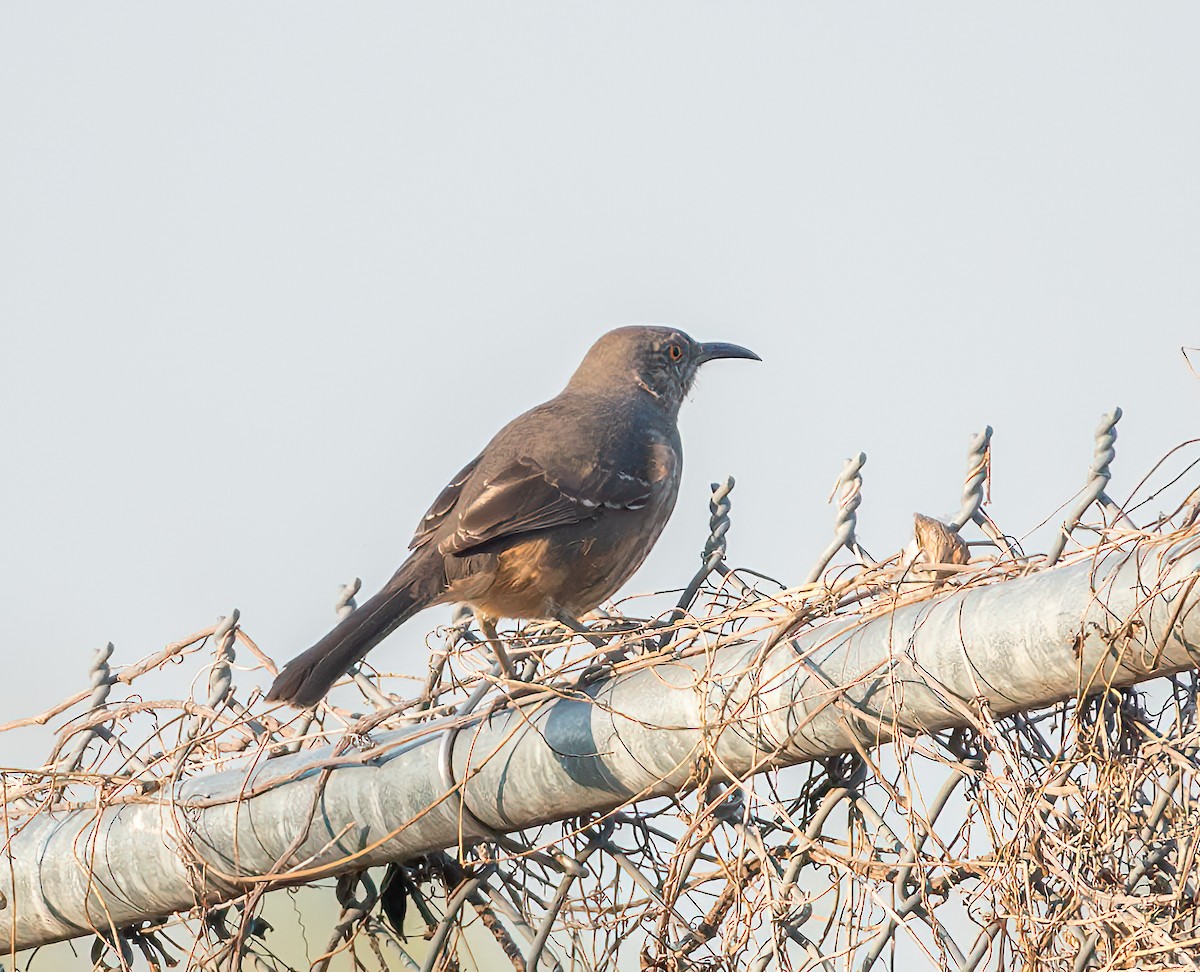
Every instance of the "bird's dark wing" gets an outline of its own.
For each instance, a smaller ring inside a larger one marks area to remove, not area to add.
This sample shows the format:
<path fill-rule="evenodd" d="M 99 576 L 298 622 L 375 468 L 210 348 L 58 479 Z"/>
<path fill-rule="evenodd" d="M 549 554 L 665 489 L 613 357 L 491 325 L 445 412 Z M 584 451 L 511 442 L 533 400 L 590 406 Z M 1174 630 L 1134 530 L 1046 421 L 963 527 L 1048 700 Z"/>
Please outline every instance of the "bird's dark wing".
<path fill-rule="evenodd" d="M 646 469 L 639 462 L 637 472 L 596 465 L 579 472 L 550 468 L 527 456 L 522 456 L 485 482 L 483 487 L 467 506 L 461 510 L 455 532 L 441 541 L 439 548 L 444 554 L 463 554 L 491 541 L 510 536 L 595 518 L 607 510 L 638 510 L 648 503 L 659 480 L 674 472 L 676 464 L 673 451 L 664 446 L 655 446 Z M 664 462 L 670 467 L 659 476 L 659 468 Z"/>
<path fill-rule="evenodd" d="M 409 545 L 411 551 L 428 543 L 435 531 L 456 507 L 465 484 L 478 465 L 482 456 L 477 456 L 453 477 L 447 485 L 439 494 L 420 522 Z"/>

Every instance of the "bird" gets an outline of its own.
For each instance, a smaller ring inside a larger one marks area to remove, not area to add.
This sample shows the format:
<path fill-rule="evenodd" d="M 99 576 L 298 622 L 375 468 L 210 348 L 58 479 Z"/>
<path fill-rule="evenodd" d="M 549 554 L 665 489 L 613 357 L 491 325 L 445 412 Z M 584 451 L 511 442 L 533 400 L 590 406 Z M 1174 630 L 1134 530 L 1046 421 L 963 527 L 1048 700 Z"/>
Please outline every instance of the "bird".
<path fill-rule="evenodd" d="M 700 343 L 679 329 L 639 324 L 611 330 L 596 340 L 559 395 L 508 422 L 446 485 L 420 521 L 409 545 L 410 553 L 385 586 L 350 613 L 313 646 L 289 661 L 276 677 L 266 698 L 304 708 L 314 706 L 345 673 L 391 632 L 422 609 L 442 603 L 467 603 L 492 641 L 497 618 L 557 619 L 571 625 L 617 592 L 644 562 L 671 515 L 678 495 L 683 461 L 677 416 L 701 366 L 712 359 L 762 359 L 735 343 Z M 501 649 L 496 659 L 510 675 Z"/>

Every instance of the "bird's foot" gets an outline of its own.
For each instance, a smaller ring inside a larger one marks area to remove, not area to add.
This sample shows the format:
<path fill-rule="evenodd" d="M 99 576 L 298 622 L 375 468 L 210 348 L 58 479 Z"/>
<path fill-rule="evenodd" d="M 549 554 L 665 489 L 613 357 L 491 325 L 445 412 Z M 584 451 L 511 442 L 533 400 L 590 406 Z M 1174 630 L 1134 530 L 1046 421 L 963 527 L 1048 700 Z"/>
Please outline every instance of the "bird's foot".
<path fill-rule="evenodd" d="M 477 615 L 477 621 L 480 628 L 483 633 L 500 669 L 500 673 L 505 680 L 521 680 L 518 675 L 509 656 L 504 642 L 499 635 L 492 619 L 481 615 Z"/>
<path fill-rule="evenodd" d="M 605 648 L 607 643 L 607 638 L 602 635 L 595 633 L 586 625 L 574 617 L 564 612 L 559 612 L 555 617 L 556 621 L 572 632 L 581 636 L 599 650 Z"/>

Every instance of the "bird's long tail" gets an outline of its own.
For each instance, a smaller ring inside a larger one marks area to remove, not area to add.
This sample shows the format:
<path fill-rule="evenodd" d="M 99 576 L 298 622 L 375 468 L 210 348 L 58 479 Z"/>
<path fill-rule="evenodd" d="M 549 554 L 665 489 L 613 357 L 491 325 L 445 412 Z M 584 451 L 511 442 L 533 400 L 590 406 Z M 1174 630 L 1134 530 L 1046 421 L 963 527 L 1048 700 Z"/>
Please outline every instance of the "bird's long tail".
<path fill-rule="evenodd" d="M 406 561 L 383 588 L 345 618 L 316 644 L 288 662 L 276 678 L 266 696 L 267 700 L 286 701 L 298 707 L 312 706 L 323 697 L 339 678 L 386 636 L 420 610 L 436 602 L 445 589 L 444 571 L 440 570 L 441 558 L 428 558 L 418 553 Z"/>

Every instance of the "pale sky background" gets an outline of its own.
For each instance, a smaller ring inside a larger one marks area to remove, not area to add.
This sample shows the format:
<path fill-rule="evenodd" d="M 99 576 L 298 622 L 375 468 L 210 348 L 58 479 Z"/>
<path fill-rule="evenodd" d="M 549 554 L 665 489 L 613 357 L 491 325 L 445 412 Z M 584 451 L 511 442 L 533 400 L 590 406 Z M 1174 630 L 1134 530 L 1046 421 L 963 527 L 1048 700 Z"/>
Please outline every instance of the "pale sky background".
<path fill-rule="evenodd" d="M 878 557 L 908 540 L 913 510 L 937 514 L 957 507 L 968 439 L 987 422 L 995 426 L 993 515 L 1018 536 L 1050 513 L 1085 481 L 1097 418 L 1116 403 L 1124 407 L 1112 494 L 1122 496 L 1164 450 L 1195 433 L 1200 388 L 1177 349 L 1200 341 L 1200 8 L 1193 4 L 722 4 L 701 3 L 289 4 L 6 4 L 0 12 L 0 456 L 0 605 L 6 622 L 0 720 L 33 713 L 86 686 L 90 653 L 110 639 L 125 664 L 240 607 L 245 629 L 280 660 L 306 647 L 331 624 L 336 586 L 358 574 L 373 591 L 399 563 L 413 525 L 444 483 L 509 417 L 557 392 L 593 339 L 612 325 L 657 321 L 754 348 L 765 361 L 709 364 L 683 416 L 686 479 L 674 519 L 631 589 L 679 586 L 692 574 L 707 530 L 709 480 L 736 475 L 730 561 L 797 583 L 829 536 L 834 511 L 824 503 L 845 456 L 867 452 L 860 538 Z M 421 615 L 371 656 L 382 668 L 423 673 L 425 632 L 447 617 L 445 608 Z M 40 763 L 45 737 L 0 738 L 0 765 Z"/>

